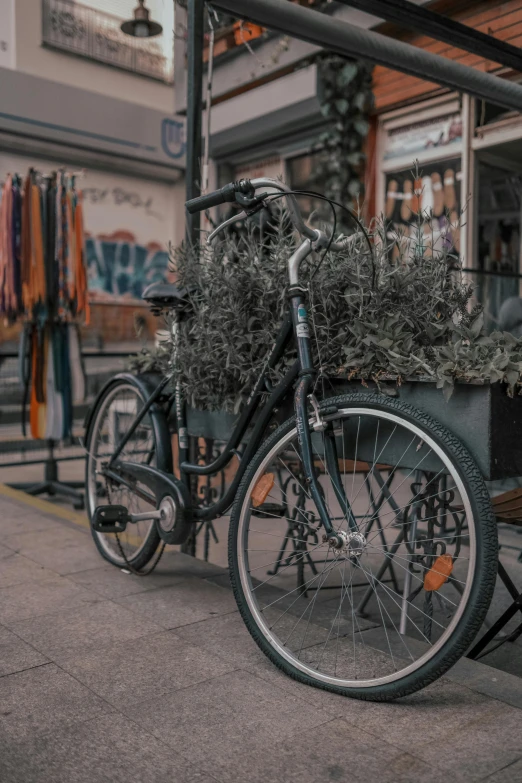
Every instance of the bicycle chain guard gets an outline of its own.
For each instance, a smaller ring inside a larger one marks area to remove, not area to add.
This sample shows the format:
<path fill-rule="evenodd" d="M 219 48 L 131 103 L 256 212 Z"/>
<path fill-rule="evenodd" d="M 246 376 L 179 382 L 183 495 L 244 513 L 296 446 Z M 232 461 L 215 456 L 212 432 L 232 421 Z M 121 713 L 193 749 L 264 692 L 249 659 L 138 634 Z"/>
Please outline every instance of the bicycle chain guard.
<path fill-rule="evenodd" d="M 157 531 L 163 542 L 167 544 L 183 544 L 192 532 L 193 520 L 191 499 L 188 490 L 182 482 L 172 475 L 164 472 L 152 466 L 124 461 L 115 461 L 110 470 L 109 479 L 115 481 L 120 473 L 123 483 L 127 484 L 131 482 L 135 485 L 141 483 L 153 492 L 156 499 L 156 508 L 163 512 L 161 519 L 155 519 Z"/>

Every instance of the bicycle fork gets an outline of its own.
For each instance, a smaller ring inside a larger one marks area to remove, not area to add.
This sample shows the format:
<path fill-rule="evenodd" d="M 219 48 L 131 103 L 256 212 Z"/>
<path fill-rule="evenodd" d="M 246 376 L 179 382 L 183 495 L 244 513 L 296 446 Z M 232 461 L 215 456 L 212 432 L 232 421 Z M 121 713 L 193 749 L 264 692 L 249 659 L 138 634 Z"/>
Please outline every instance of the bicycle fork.
<path fill-rule="evenodd" d="M 321 522 L 325 532 L 325 538 L 329 545 L 336 549 L 342 548 L 345 543 L 344 538 L 335 530 L 325 503 L 323 492 L 318 481 L 314 465 L 311 435 L 309 424 L 308 399 L 315 372 L 312 365 L 310 345 L 310 331 L 307 312 L 300 292 L 291 295 L 292 315 L 297 344 L 299 363 L 300 367 L 299 378 L 294 394 L 297 434 L 308 492 L 315 504 Z M 341 508 L 344 514 L 348 509 L 348 502 L 342 489 Z M 352 515 L 350 509 L 348 517 L 351 525 Z M 325 459 L 329 458 L 325 451 Z"/>

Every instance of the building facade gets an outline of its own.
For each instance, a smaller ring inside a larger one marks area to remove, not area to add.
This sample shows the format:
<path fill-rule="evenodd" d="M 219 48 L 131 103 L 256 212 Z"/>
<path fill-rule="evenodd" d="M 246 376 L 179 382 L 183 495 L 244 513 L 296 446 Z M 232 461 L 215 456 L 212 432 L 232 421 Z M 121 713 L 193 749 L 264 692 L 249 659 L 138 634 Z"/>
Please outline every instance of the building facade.
<path fill-rule="evenodd" d="M 408 200 L 421 179 L 424 207 L 434 207 L 435 233 L 449 212 L 453 223 L 462 211 L 460 228 L 453 227 L 453 238 L 466 269 L 471 269 L 492 328 L 502 300 L 520 292 L 521 254 L 522 118 L 516 114 L 381 66 L 373 70 L 375 105 L 366 146 L 365 211 L 367 217 L 383 214 L 397 226 L 408 221 Z M 302 187 L 308 183 L 314 167 L 313 149 L 326 125 L 318 100 L 317 46 L 222 18 L 222 26 L 216 34 L 211 125 L 211 149 L 216 184 L 241 176 L 282 176 L 291 186 Z M 430 8 L 518 47 L 522 46 L 522 8 L 519 0 L 438 0 L 426 3 Z M 419 34 L 407 33 L 368 14 L 341 4 L 296 0 L 366 29 L 371 29 L 509 80 L 522 78 L 493 63 Z M 178 45 L 175 55 L 181 78 L 176 80 L 176 109 L 183 112 L 185 104 L 182 63 L 183 47 Z M 416 160 L 420 171 L 413 171 Z"/>
<path fill-rule="evenodd" d="M 132 321 L 143 285 L 167 275 L 169 244 L 180 242 L 184 233 L 184 121 L 174 116 L 173 3 L 148 2 L 154 18 L 161 22 L 165 33 L 155 39 L 141 40 L 125 36 L 119 29 L 122 21 L 131 17 L 135 0 L 0 0 L 0 183 L 8 172 L 24 175 L 30 167 L 45 174 L 60 167 L 77 173 L 83 194 L 92 324 L 89 335 L 95 341 L 111 342 L 134 339 Z M 13 336 L 5 329 L 4 340 Z"/>

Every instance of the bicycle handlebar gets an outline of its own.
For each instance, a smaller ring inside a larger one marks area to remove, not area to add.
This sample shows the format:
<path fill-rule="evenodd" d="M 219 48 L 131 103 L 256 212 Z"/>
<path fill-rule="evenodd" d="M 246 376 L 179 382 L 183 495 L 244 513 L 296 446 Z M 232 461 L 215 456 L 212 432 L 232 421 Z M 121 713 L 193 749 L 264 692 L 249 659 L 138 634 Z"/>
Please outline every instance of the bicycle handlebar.
<path fill-rule="evenodd" d="M 197 197 L 186 202 L 185 205 L 189 213 L 193 214 L 224 203 L 230 202 L 234 202 L 236 198 L 236 183 L 230 183 L 219 190 Z"/>
<path fill-rule="evenodd" d="M 224 203 L 237 203 L 245 209 L 248 205 L 248 200 L 254 198 L 255 191 L 261 188 L 271 188 L 286 194 L 288 207 L 293 225 L 302 235 L 313 241 L 317 241 L 324 234 L 309 227 L 302 217 L 298 203 L 290 188 L 280 181 L 270 178 L 261 177 L 250 180 L 244 179 L 226 185 L 220 189 L 187 201 L 185 205 L 189 213 L 193 214 Z M 354 237 L 349 237 L 337 242 L 329 242 L 329 249 L 336 252 L 347 248 L 347 243 L 352 241 Z M 224 225 L 215 230 L 211 236 L 215 236 Z M 234 219 L 229 219 L 226 223 L 230 222 Z"/>

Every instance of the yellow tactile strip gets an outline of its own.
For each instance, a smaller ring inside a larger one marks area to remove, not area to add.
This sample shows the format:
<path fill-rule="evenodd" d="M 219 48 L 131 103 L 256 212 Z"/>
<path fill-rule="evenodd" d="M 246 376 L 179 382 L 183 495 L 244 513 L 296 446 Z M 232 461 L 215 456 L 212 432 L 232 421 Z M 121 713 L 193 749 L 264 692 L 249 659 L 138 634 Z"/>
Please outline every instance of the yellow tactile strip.
<path fill-rule="evenodd" d="M 75 511 L 52 503 L 38 497 L 35 497 L 24 492 L 10 487 L 4 484 L 0 483 L 0 496 L 8 497 L 26 505 L 37 509 L 46 514 L 64 519 L 85 528 L 89 528 L 89 522 L 86 515 Z"/>

